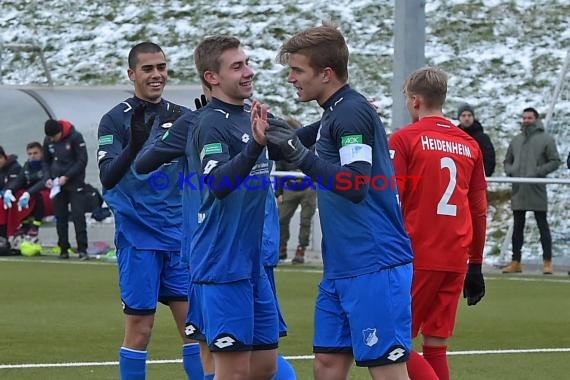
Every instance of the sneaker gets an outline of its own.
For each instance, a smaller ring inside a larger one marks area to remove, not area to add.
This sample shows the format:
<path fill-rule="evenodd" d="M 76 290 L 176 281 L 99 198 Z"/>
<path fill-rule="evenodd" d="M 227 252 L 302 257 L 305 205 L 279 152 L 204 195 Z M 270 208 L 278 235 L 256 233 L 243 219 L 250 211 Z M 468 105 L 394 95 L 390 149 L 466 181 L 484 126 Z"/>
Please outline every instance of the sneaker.
<path fill-rule="evenodd" d="M 79 260 L 84 261 L 88 261 L 89 259 L 89 255 L 85 252 L 78 252 L 79 256 Z"/>
<path fill-rule="evenodd" d="M 295 264 L 304 264 L 304 257 L 302 256 L 296 256 L 292 259 L 292 263 Z"/>
<path fill-rule="evenodd" d="M 522 271 L 522 266 L 520 262 L 519 261 L 515 261 L 513 260 L 507 267 L 503 268 L 502 273 L 521 273 Z"/>
<path fill-rule="evenodd" d="M 552 261 L 550 260 L 544 260 L 543 265 L 543 274 L 547 275 L 551 275 L 553 274 L 553 270 Z"/>
<path fill-rule="evenodd" d="M 62 251 L 59 255 L 58 258 L 59 259 L 69 259 L 69 253 L 67 252 Z"/>

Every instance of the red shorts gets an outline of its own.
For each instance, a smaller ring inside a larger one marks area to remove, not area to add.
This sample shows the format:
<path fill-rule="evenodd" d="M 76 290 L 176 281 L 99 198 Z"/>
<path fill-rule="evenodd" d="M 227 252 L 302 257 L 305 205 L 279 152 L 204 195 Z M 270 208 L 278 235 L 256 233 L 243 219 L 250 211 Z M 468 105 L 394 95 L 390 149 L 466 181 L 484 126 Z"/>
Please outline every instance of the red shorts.
<path fill-rule="evenodd" d="M 453 333 L 459 300 L 462 292 L 465 276 L 466 274 L 449 272 L 424 270 L 415 269 L 413 278 L 412 289 L 412 337 L 415 338 L 421 330 L 423 335 L 441 338 L 446 338 L 451 337 Z"/>

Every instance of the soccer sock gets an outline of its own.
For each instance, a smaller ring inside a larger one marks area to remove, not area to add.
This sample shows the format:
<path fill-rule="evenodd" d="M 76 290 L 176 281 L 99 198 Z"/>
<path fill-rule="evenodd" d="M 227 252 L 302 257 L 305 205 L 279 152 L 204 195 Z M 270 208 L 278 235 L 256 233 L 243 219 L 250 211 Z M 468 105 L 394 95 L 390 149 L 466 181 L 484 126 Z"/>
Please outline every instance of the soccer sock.
<path fill-rule="evenodd" d="M 447 346 L 430 346 L 422 345 L 423 349 L 424 357 L 429 363 L 436 373 L 440 380 L 450 380 L 449 371 L 446 353 L 447 349 Z"/>
<path fill-rule="evenodd" d="M 146 367 L 147 351 L 136 350 L 124 347 L 121 347 L 119 354 L 119 358 L 120 380 L 144 380 L 146 376 Z"/>
<path fill-rule="evenodd" d="M 214 374 L 207 374 L 209 375 L 204 375 L 204 380 L 214 380 Z"/>
<path fill-rule="evenodd" d="M 296 380 L 296 375 L 294 370 L 290 363 L 281 355 L 278 355 L 277 360 L 277 369 L 275 374 L 271 380 Z"/>
<path fill-rule="evenodd" d="M 200 379 L 204 378 L 204 375 L 200 359 L 200 348 L 198 343 L 189 343 L 182 346 L 182 351 L 183 363 L 184 369 L 189 379 Z"/>
<path fill-rule="evenodd" d="M 415 351 L 411 351 L 409 359 L 407 363 L 406 362 L 408 374 L 411 380 L 439 380 L 439 379 L 431 365 L 427 362 L 425 358 L 420 355 Z"/>

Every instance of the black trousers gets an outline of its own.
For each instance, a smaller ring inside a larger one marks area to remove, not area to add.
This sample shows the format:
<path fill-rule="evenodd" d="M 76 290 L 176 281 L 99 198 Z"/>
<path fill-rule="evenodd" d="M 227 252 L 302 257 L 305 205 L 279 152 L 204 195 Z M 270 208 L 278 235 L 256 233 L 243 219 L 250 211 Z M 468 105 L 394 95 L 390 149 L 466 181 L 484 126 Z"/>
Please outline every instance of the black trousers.
<path fill-rule="evenodd" d="M 70 246 L 68 233 L 69 211 L 69 205 L 71 205 L 71 216 L 75 229 L 78 252 L 86 252 L 88 246 L 85 213 L 85 198 L 83 192 L 76 189 L 62 189 L 55 197 L 52 202 L 56 221 L 56 228 L 58 236 L 58 245 L 61 249 L 61 252 L 66 252 Z"/>
<path fill-rule="evenodd" d="M 514 218 L 512 240 L 512 247 L 513 249 L 512 260 L 520 262 L 521 260 L 521 251 L 524 240 L 524 231 L 526 215 L 526 211 L 522 210 L 514 210 L 513 213 Z M 552 256 L 552 239 L 548 223 L 546 217 L 547 213 L 544 211 L 534 211 L 534 215 L 536 220 L 539 231 L 543 254 L 543 260 L 551 260 Z"/>

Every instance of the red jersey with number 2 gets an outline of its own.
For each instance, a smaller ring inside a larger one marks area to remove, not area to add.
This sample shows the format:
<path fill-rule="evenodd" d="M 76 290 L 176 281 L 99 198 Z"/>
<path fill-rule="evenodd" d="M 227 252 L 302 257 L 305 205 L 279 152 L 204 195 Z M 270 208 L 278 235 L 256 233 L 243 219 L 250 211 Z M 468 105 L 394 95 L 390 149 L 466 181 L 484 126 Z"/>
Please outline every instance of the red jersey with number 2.
<path fill-rule="evenodd" d="M 399 193 L 406 229 L 410 237 L 414 253 L 414 267 L 418 269 L 446 271 L 465 273 L 468 259 L 468 252 L 472 239 L 472 223 L 468 195 L 470 191 L 479 191 L 486 188 L 486 183 L 483 166 L 482 154 L 476 141 L 443 117 L 425 117 L 404 128 L 397 131 L 390 137 L 389 144 L 396 175 L 406 180 L 399 183 Z"/>

